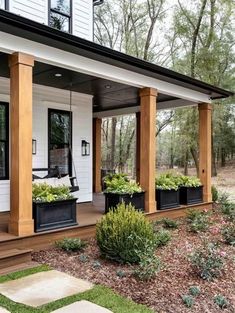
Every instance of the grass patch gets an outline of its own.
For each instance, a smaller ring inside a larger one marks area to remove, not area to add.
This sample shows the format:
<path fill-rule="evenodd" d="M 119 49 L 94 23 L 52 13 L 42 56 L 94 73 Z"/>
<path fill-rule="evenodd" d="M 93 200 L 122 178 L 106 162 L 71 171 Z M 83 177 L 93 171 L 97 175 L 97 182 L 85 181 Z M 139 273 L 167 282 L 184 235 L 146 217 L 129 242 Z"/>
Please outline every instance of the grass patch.
<path fill-rule="evenodd" d="M 42 306 L 38 308 L 34 308 L 14 302 L 10 300 L 2 295 L 0 295 L 0 305 L 8 310 L 12 313 L 48 313 L 53 311 L 62 307 L 81 300 L 86 300 L 109 309 L 115 313 L 134 313 L 153 313 L 153 311 L 145 306 L 137 304 L 132 301 L 125 298 L 115 293 L 110 289 L 106 287 L 97 285 L 91 290 L 59 300 Z M 14 273 L 0 277 L 0 283 L 20 278 L 39 272 L 46 271 L 50 270 L 50 266 L 43 265 L 38 267 Z"/>

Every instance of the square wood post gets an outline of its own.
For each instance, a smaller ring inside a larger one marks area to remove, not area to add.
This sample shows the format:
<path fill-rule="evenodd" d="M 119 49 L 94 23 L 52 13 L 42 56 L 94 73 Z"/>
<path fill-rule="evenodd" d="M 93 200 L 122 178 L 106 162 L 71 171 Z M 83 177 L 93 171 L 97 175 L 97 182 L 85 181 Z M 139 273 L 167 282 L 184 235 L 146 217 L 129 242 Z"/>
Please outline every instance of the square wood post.
<path fill-rule="evenodd" d="M 145 212 L 152 213 L 156 211 L 155 188 L 155 168 L 156 140 L 156 105 L 157 91 L 152 88 L 144 88 L 140 90 L 140 125 L 141 123 L 140 132 L 140 183 L 141 187 L 145 190 Z"/>
<path fill-rule="evenodd" d="M 140 125 L 141 127 L 140 116 L 141 116 L 140 112 L 137 112 L 136 115 L 136 161 L 136 180 L 139 184 L 140 182 Z"/>
<path fill-rule="evenodd" d="M 102 119 L 96 118 L 94 118 L 93 121 L 93 192 L 98 193 L 100 193 L 102 191 L 101 184 L 101 129 Z"/>
<path fill-rule="evenodd" d="M 10 111 L 11 165 L 10 188 L 10 213 L 9 232 L 18 236 L 30 235 L 34 233 L 34 225 L 32 217 L 32 71 L 34 64 L 34 59 L 32 56 L 16 52 L 9 57 L 10 75 Z"/>
<path fill-rule="evenodd" d="M 212 108 L 211 104 L 206 103 L 198 104 L 199 114 L 199 177 L 203 185 L 203 202 L 212 202 L 211 185 L 211 147 L 212 149 L 211 142 L 211 136 Z"/>

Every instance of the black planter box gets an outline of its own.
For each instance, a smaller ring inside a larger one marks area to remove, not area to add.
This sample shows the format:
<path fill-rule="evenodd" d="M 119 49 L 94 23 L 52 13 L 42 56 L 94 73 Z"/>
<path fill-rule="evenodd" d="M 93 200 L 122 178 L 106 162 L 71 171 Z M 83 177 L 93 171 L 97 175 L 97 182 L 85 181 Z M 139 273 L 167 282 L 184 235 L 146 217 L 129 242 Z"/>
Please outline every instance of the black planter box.
<path fill-rule="evenodd" d="M 200 187 L 180 187 L 180 204 L 187 205 L 199 203 L 203 202 L 203 186 L 198 186 Z"/>
<path fill-rule="evenodd" d="M 168 190 L 156 189 L 156 194 L 157 208 L 158 210 L 162 210 L 166 209 L 175 208 L 180 206 L 179 201 L 179 190 Z"/>
<path fill-rule="evenodd" d="M 109 193 L 105 193 L 105 213 L 107 213 L 108 212 L 110 208 L 116 208 L 119 203 L 124 202 L 126 203 L 124 204 L 130 204 L 140 211 L 144 211 L 144 204 L 145 196 L 144 198 L 145 192 L 139 192 L 141 193 L 127 194 L 119 194 Z"/>
<path fill-rule="evenodd" d="M 75 199 L 63 200 L 51 202 L 33 202 L 33 212 L 34 224 L 35 232 L 39 232 L 71 226 L 77 225 L 76 214 L 76 197 Z"/>

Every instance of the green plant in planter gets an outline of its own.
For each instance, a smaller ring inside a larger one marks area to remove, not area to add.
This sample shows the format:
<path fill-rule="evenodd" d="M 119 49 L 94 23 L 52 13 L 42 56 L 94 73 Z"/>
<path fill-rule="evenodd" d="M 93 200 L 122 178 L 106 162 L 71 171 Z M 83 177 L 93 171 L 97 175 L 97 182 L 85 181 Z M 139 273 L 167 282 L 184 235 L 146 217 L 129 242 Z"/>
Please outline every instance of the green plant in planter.
<path fill-rule="evenodd" d="M 69 187 L 63 186 L 52 186 L 45 183 L 40 184 L 36 184 L 34 183 L 32 187 L 32 198 L 34 202 L 50 202 L 62 200 L 74 199 L 75 198 L 71 195 Z"/>
<path fill-rule="evenodd" d="M 108 183 L 111 183 L 113 179 L 121 180 L 124 179 L 127 183 L 129 180 L 129 179 L 127 175 L 128 174 L 122 173 L 115 173 L 113 174 L 109 174 L 104 177 L 104 179 L 103 179 L 105 184 L 108 185 L 110 184 Z"/>
<path fill-rule="evenodd" d="M 156 178 L 155 183 L 156 189 L 165 190 L 175 190 L 177 191 L 179 187 L 173 175 L 169 174 L 161 174 L 160 176 Z"/>
<path fill-rule="evenodd" d="M 110 181 L 108 182 L 107 187 L 105 193 L 125 194 L 131 194 L 138 193 L 142 192 L 142 187 L 141 189 L 140 185 L 133 181 L 128 181 L 125 176 L 121 176 L 121 177 L 114 178 Z"/>
<path fill-rule="evenodd" d="M 185 187 L 198 187 L 202 186 L 202 184 L 199 178 L 193 176 L 189 176 L 179 175 L 176 179 L 175 181 L 178 186 Z"/>

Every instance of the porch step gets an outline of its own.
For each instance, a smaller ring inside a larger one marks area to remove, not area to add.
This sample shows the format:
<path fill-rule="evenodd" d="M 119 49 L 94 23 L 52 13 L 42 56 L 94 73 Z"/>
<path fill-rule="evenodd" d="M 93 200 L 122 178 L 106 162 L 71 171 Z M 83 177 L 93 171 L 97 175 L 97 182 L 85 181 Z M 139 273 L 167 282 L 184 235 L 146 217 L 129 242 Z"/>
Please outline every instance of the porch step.
<path fill-rule="evenodd" d="M 31 255 L 32 251 L 31 249 L 12 249 L 8 250 L 2 251 L 0 253 L 0 271 L 2 271 L 6 269 L 26 263 L 28 263 L 32 261 Z"/>

